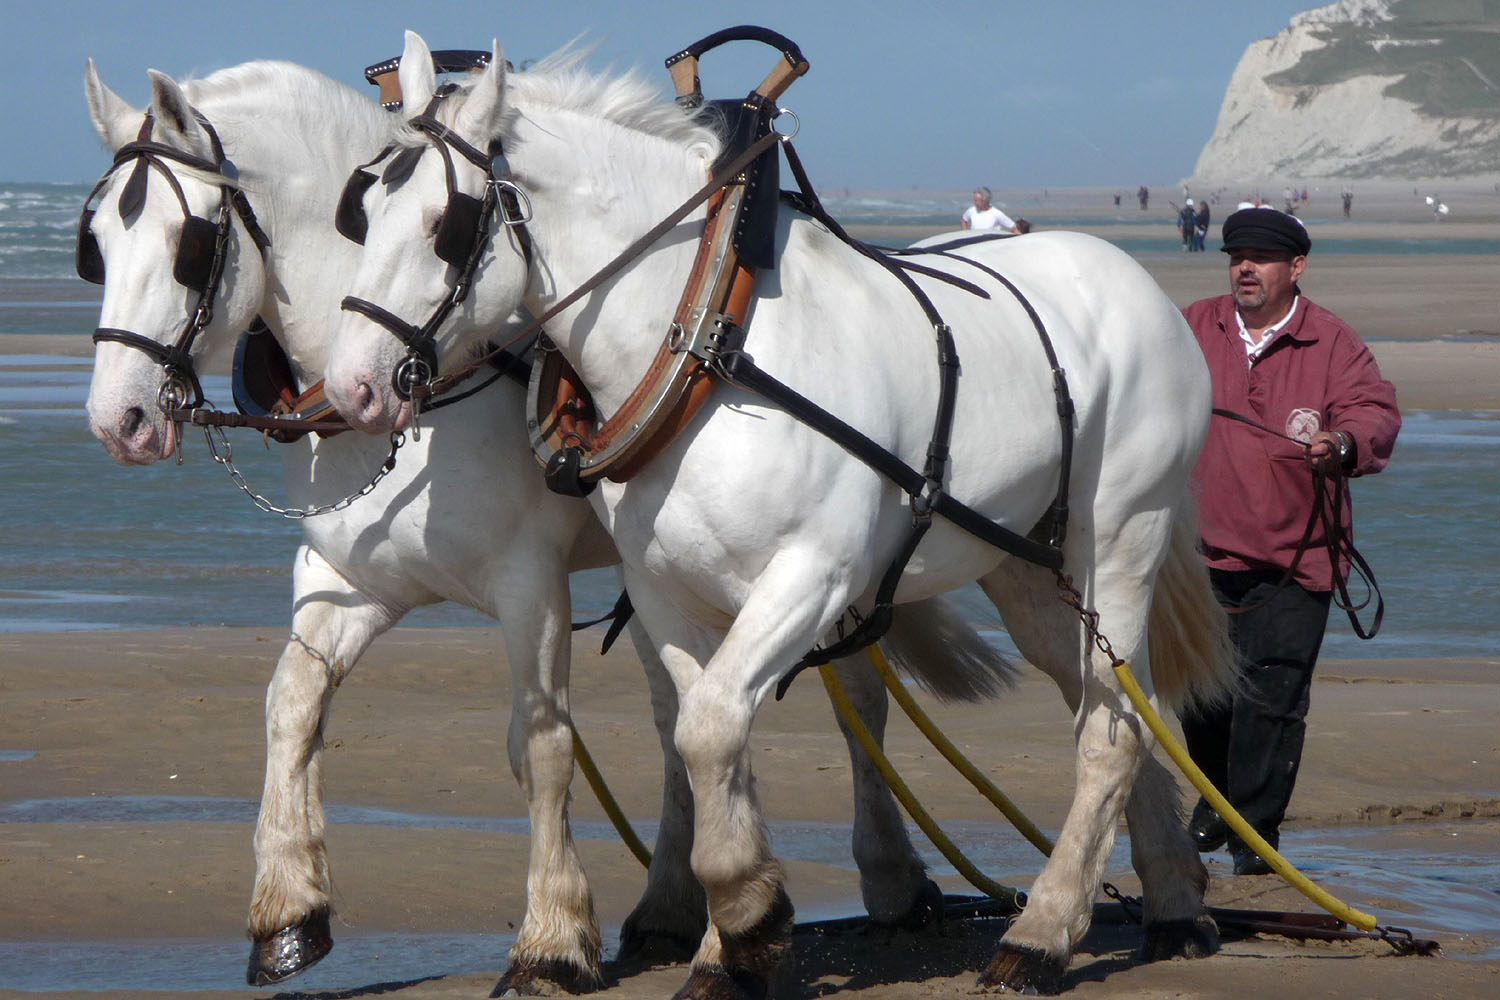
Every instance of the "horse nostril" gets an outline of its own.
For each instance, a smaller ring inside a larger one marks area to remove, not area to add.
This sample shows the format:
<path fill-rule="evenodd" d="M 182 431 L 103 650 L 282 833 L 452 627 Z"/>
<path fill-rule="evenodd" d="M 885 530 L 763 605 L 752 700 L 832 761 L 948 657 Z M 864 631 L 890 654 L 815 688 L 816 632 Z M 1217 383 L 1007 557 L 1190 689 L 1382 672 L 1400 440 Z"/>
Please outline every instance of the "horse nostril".
<path fill-rule="evenodd" d="M 144 411 L 139 407 L 133 407 L 125 411 L 120 422 L 120 429 L 123 437 L 128 438 L 134 436 L 145 421 Z"/>
<path fill-rule="evenodd" d="M 360 382 L 355 386 L 354 400 L 356 407 L 359 411 L 364 411 L 370 408 L 374 399 L 374 393 L 370 385 L 365 382 Z"/>

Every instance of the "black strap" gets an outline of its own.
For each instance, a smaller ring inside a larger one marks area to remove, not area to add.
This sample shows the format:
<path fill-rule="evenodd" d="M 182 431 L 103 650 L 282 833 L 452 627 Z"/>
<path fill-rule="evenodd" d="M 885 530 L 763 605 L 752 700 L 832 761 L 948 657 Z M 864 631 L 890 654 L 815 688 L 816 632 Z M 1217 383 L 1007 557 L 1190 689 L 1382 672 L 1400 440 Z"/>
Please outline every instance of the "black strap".
<path fill-rule="evenodd" d="M 495 373 L 480 383 L 461 392 L 440 397 L 427 406 L 427 410 L 437 410 L 469 398 L 499 380 L 507 377 L 525 388 L 530 382 L 531 364 L 525 360 L 525 355 L 541 332 L 537 332 L 530 341 L 521 345 L 518 351 L 513 352 L 507 349 L 492 349 L 487 353 L 488 363 L 495 369 Z"/>
<path fill-rule="evenodd" d="M 611 623 L 601 644 L 600 655 L 606 654 L 623 631 L 633 614 L 633 605 L 627 592 L 622 591 L 611 611 L 604 615 L 589 621 L 572 623 L 571 631 L 579 631 L 607 621 Z"/>
<path fill-rule="evenodd" d="M 1291 561 L 1274 588 L 1272 595 L 1254 605 L 1229 609 L 1230 613 L 1242 613 L 1268 604 L 1276 592 L 1290 584 L 1318 526 L 1322 526 L 1330 563 L 1330 589 L 1336 593 L 1335 605 L 1346 614 L 1357 637 L 1367 640 L 1375 637 L 1383 623 L 1384 601 L 1372 568 L 1356 548 L 1342 523 L 1343 484 L 1341 475 L 1327 475 L 1315 467 L 1312 471 L 1314 499 L 1306 524 Z M 1300 445 L 1307 444 L 1240 413 L 1222 408 L 1212 408 L 1212 415 L 1239 422 L 1267 434 Z M 1362 602 L 1354 603 L 1348 592 L 1348 576 L 1339 573 L 1340 562 L 1346 558 L 1352 570 L 1364 581 L 1368 594 Z M 1369 606 L 1372 599 L 1377 603 L 1370 629 L 1365 629 L 1358 618 L 1358 612 Z"/>
<path fill-rule="evenodd" d="M 759 368 L 747 354 L 740 352 L 724 356 L 720 372 L 732 383 L 755 392 L 782 407 L 791 415 L 819 431 L 909 494 L 920 494 L 926 483 L 925 477 L 872 439 Z M 939 492 L 929 496 L 932 511 L 996 548 L 1048 569 L 1061 569 L 1063 556 L 1058 549 L 999 525 L 946 493 Z"/>
<path fill-rule="evenodd" d="M 895 590 L 934 513 L 997 548 L 1059 573 L 1062 565 L 1061 543 L 1066 530 L 1068 485 L 1072 448 L 1072 404 L 1063 374 L 1039 316 L 1013 283 L 975 261 L 967 261 L 999 279 L 1023 305 L 1040 335 L 1053 369 L 1063 443 L 1059 490 L 1044 522 L 1050 539 L 1045 543 L 1009 530 L 953 498 L 942 489 L 948 458 L 959 368 L 957 353 L 951 332 L 929 298 L 907 271 L 942 279 L 987 299 L 988 292 L 951 274 L 905 260 L 851 237 L 823 207 L 790 141 L 781 143 L 800 189 L 801 208 L 852 249 L 885 268 L 902 283 L 927 316 L 937 337 L 940 384 L 938 408 L 923 473 L 918 473 L 881 445 L 760 369 L 742 350 L 729 350 L 720 359 L 720 371 L 728 381 L 761 394 L 834 441 L 906 491 L 912 500 L 913 527 L 882 579 L 871 614 L 858 620 L 853 632 L 829 646 L 813 649 L 779 680 L 776 696 L 778 701 L 801 670 L 850 654 L 874 642 L 890 628 Z M 736 331 L 742 343 L 743 330 Z"/>

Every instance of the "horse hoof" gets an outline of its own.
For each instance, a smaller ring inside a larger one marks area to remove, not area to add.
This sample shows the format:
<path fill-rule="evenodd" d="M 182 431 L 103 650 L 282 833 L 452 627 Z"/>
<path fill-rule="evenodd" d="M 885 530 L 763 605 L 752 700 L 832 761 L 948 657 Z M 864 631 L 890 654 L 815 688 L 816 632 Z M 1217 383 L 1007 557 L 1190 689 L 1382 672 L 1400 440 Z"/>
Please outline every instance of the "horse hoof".
<path fill-rule="evenodd" d="M 738 934 L 721 933 L 720 941 L 724 963 L 698 966 L 691 969 L 688 981 L 674 996 L 674 1000 L 765 1000 L 771 993 L 772 976 L 785 972 L 789 966 L 786 962 L 795 921 L 794 908 L 783 887 L 779 887 L 768 911 L 753 926 Z"/>
<path fill-rule="evenodd" d="M 747 970 L 737 970 L 733 973 L 720 967 L 693 969 L 688 980 L 680 990 L 673 996 L 673 1000 L 765 1000 L 769 995 L 769 983 L 766 977 L 752 973 Z"/>
<path fill-rule="evenodd" d="M 1038 949 L 1009 944 L 1002 941 L 998 950 L 978 979 L 978 986 L 984 990 L 999 992 L 1011 991 L 1031 995 L 1055 995 L 1061 991 L 1065 967 L 1063 962 Z"/>
<path fill-rule="evenodd" d="M 603 987 L 603 979 L 597 970 L 583 969 L 570 962 L 551 959 L 547 960 L 527 960 L 512 964 L 498 982 L 490 994 L 490 998 L 556 995 L 560 991 L 576 995 L 595 992 Z"/>
<path fill-rule="evenodd" d="M 1216 953 L 1221 945 L 1217 925 L 1209 914 L 1205 913 L 1191 919 L 1162 921 L 1148 925 L 1139 954 L 1140 959 L 1146 963 L 1176 958 L 1204 958 Z"/>
<path fill-rule="evenodd" d="M 621 929 L 620 945 L 615 958 L 615 964 L 644 967 L 681 964 L 690 960 L 696 951 L 702 932 L 691 938 L 663 930 L 655 931 L 645 931 L 627 922 Z"/>
<path fill-rule="evenodd" d="M 299 923 L 282 929 L 266 937 L 253 939 L 246 976 L 247 985 L 259 987 L 275 984 L 304 971 L 326 956 L 333 946 L 328 912 L 320 911 L 312 914 Z"/>
<path fill-rule="evenodd" d="M 706 896 L 695 881 L 692 892 L 674 896 L 669 899 L 643 898 L 627 917 L 622 926 L 615 963 L 644 968 L 659 965 L 676 965 L 689 961 L 696 952 L 708 925 Z"/>
<path fill-rule="evenodd" d="M 911 932 L 920 932 L 938 925 L 941 921 L 944 911 L 944 897 L 941 889 L 930 879 L 924 879 L 909 909 L 902 915 L 892 920 L 888 921 L 871 918 L 872 924 L 887 929 Z"/>

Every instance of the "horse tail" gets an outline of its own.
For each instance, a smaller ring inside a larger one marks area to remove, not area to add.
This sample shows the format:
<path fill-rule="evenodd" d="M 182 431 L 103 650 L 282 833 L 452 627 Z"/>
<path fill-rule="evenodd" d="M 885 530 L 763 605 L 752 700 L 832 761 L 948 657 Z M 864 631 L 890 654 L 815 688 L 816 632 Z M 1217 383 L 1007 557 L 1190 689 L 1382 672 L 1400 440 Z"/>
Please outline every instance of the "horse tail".
<path fill-rule="evenodd" d="M 1236 654 L 1229 636 L 1227 615 L 1213 595 L 1207 570 L 1197 550 L 1197 517 L 1191 498 L 1186 497 L 1175 518 L 1168 553 L 1158 573 L 1148 625 L 1148 639 L 1152 678 L 1155 691 L 1167 706 L 1178 709 L 1188 704 L 1210 704 L 1226 699 L 1237 683 Z"/>
<path fill-rule="evenodd" d="M 894 668 L 917 682 L 924 690 L 945 701 L 978 701 L 996 696 L 1004 689 L 1013 686 L 1019 673 L 1018 668 L 985 641 L 963 618 L 947 599 L 937 597 L 898 606 L 895 610 L 891 626 L 879 643 Z"/>

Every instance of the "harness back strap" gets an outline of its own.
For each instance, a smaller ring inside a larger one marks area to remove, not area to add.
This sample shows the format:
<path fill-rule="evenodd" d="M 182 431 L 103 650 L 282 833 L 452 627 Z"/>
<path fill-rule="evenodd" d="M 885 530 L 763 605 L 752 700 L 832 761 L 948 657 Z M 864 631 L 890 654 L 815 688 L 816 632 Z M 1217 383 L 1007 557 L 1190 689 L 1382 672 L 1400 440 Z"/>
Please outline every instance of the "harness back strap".
<path fill-rule="evenodd" d="M 869 437 L 759 368 L 744 352 L 732 352 L 724 358 L 721 368 L 726 379 L 737 386 L 753 391 L 780 406 L 793 416 L 824 434 L 910 495 L 921 496 L 928 483 L 926 477 Z M 946 493 L 938 491 L 927 495 L 931 510 L 990 545 L 1048 569 L 1059 569 L 1062 565 L 1061 551 L 1048 543 L 1036 540 L 1006 528 Z"/>

